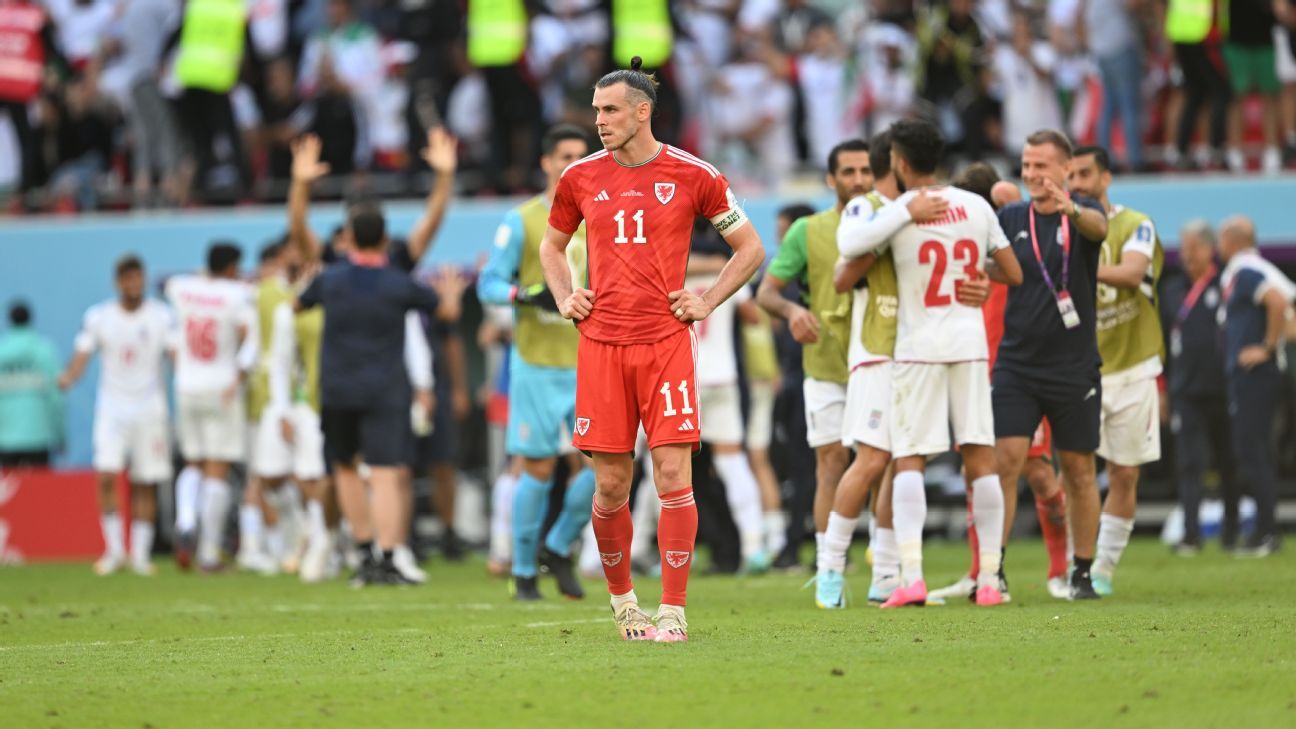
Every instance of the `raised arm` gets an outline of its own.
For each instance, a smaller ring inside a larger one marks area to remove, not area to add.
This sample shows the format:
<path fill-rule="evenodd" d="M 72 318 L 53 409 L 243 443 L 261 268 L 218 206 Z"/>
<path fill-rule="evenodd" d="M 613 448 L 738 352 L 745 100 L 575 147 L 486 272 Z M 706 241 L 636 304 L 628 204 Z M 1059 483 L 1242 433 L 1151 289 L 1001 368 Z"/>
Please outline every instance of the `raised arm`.
<path fill-rule="evenodd" d="M 457 139 L 442 127 L 435 127 L 427 131 L 427 147 L 422 150 L 422 157 L 436 175 L 433 186 L 426 200 L 424 212 L 411 231 L 408 240 L 410 258 L 417 263 L 426 252 L 444 220 L 447 207 L 453 192 L 455 172 L 457 167 Z"/>
<path fill-rule="evenodd" d="M 288 243 L 297 249 L 301 260 L 306 263 L 318 260 L 322 255 L 322 248 L 319 239 L 309 227 L 307 219 L 310 195 L 310 188 L 314 181 L 328 174 L 329 165 L 320 161 L 321 143 L 317 135 L 307 134 L 294 141 L 291 147 L 293 156 L 288 200 L 289 216 Z"/>

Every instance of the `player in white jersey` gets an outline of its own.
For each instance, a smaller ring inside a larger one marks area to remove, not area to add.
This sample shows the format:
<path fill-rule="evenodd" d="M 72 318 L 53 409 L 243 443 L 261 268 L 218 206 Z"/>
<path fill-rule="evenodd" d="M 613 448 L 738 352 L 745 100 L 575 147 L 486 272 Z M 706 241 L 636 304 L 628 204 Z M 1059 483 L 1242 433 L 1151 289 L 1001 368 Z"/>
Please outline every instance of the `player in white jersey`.
<path fill-rule="evenodd" d="M 156 512 L 156 485 L 170 479 L 171 471 L 167 406 L 163 360 L 171 354 L 172 316 L 165 304 L 144 297 L 145 277 L 142 262 L 135 256 L 124 256 L 115 267 L 115 283 L 120 296 L 89 308 L 75 342 L 75 354 L 58 383 L 66 391 L 81 378 L 94 352 L 102 356 L 93 432 L 94 466 L 98 474 L 104 554 L 95 564 L 95 572 L 103 576 L 116 571 L 126 563 L 121 514 L 123 507 L 118 501 L 115 485 L 119 473 L 128 466 L 133 501 L 126 511 L 131 517 L 130 567 L 139 575 L 155 574 L 150 560 Z"/>
<path fill-rule="evenodd" d="M 214 243 L 208 250 L 206 275 L 177 275 L 166 283 L 166 295 L 176 314 L 177 326 L 175 381 L 179 443 L 186 462 L 203 470 L 201 522 L 197 557 L 200 567 L 209 571 L 221 568 L 219 547 L 232 496 L 228 479 L 230 464 L 244 460 L 247 440 L 242 388 L 248 373 L 255 365 L 258 354 L 258 328 L 252 288 L 237 279 L 242 251 L 229 243 Z M 180 507 L 184 506 L 178 493 L 178 528 L 181 521 Z"/>
<path fill-rule="evenodd" d="M 739 534 L 744 571 L 762 572 L 768 569 L 773 557 L 764 550 L 763 513 L 759 486 L 744 449 L 745 431 L 742 418 L 735 340 L 735 319 L 741 314 L 745 321 L 759 320 L 750 290 L 744 286 L 714 310 L 707 319 L 695 323 L 693 327 L 697 342 L 697 370 L 702 438 L 711 448 L 713 464 L 725 488 L 728 505 Z M 699 293 L 709 289 L 718 278 L 718 274 L 688 275 L 683 288 Z"/>
<path fill-rule="evenodd" d="M 839 229 L 838 244 L 843 256 L 854 257 L 889 246 L 895 263 L 899 294 L 898 325 L 893 369 L 892 446 L 896 472 L 893 489 L 893 515 L 901 561 L 901 585 L 882 606 L 924 605 L 927 591 L 922 574 L 922 531 L 926 508 L 923 474 L 927 457 L 949 450 L 951 426 L 971 485 L 974 518 L 982 543 L 977 605 L 996 605 L 1002 602 L 997 580 L 1004 500 L 995 469 L 994 440 L 984 323 L 980 310 L 956 302 L 956 292 L 964 279 L 981 279 L 988 256 L 994 259 L 994 277 L 1014 286 L 1020 284 L 1023 272 L 988 203 L 976 194 L 936 184 L 935 174 L 944 147 L 937 127 L 925 121 L 904 120 L 891 127 L 893 170 L 908 192 L 869 221 Z M 948 203 L 944 213 L 925 223 L 913 223 L 907 203 L 916 196 L 943 198 Z"/>

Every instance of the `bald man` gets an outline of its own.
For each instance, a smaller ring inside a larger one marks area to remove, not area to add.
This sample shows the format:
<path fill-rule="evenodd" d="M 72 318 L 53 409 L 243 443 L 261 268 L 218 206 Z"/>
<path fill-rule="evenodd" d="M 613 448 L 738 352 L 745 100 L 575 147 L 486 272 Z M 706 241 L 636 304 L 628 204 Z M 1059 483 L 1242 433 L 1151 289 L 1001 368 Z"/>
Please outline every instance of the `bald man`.
<path fill-rule="evenodd" d="M 1277 267 L 1262 258 L 1257 249 L 1254 223 L 1242 215 L 1227 219 L 1220 227 L 1220 254 L 1226 264 L 1222 277 L 1226 315 L 1224 327 L 1225 369 L 1228 381 L 1228 397 L 1234 455 L 1241 485 L 1250 492 L 1257 504 L 1256 527 L 1248 541 L 1237 550 L 1239 556 L 1266 557 L 1279 547 L 1276 519 L 1276 459 L 1272 441 L 1276 409 L 1281 396 L 1282 374 L 1284 368 L 1283 335 L 1292 302 L 1296 299 L 1296 287 Z"/>

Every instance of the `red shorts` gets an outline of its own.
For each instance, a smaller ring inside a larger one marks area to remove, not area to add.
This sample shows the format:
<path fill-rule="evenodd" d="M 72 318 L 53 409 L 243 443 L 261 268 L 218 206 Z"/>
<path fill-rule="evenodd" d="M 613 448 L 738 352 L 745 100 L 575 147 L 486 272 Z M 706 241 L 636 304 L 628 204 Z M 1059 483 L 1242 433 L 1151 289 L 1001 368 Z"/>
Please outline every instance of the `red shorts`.
<path fill-rule="evenodd" d="M 641 421 L 650 447 L 680 443 L 699 444 L 700 436 L 696 375 L 696 341 L 691 327 L 663 340 L 649 344 L 613 345 L 583 337 L 579 339 L 578 354 L 574 447 L 586 452 L 633 453 Z"/>
<path fill-rule="evenodd" d="M 1032 438 L 1030 449 L 1028 452 L 1028 458 L 1042 458 L 1050 462 L 1052 461 L 1053 449 L 1052 445 L 1051 428 L 1047 419 L 1042 418 L 1038 427 Z"/>

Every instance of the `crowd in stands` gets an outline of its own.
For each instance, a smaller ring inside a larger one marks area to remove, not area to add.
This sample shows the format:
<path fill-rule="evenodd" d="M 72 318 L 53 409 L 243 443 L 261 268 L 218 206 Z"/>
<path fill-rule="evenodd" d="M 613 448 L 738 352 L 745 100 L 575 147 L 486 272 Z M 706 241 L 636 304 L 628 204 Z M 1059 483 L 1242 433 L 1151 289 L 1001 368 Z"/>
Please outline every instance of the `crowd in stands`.
<path fill-rule="evenodd" d="M 918 113 L 938 121 L 958 159 L 989 159 L 1009 170 L 1029 129 L 1056 127 L 1114 150 L 1119 165 L 1135 171 L 1208 169 L 1275 173 L 1296 160 L 1296 62 L 1289 28 L 1296 24 L 1292 0 L 1036 0 L 662 0 L 628 4 L 597 0 L 0 0 L 0 54 L 13 57 L 0 75 L 0 189 L 10 189 L 9 211 L 107 209 L 281 200 L 287 191 L 290 140 L 308 131 L 321 136 L 338 195 L 359 185 L 386 196 L 420 195 L 429 183 L 418 153 L 428 127 L 445 124 L 462 140 L 464 193 L 511 194 L 540 188 L 534 168 L 541 129 L 560 121 L 590 125 L 589 92 L 599 75 L 641 53 L 662 81 L 659 135 L 722 165 L 741 189 L 776 189 L 799 173 L 818 173 L 828 149 L 843 139 L 885 128 L 895 119 Z"/>

